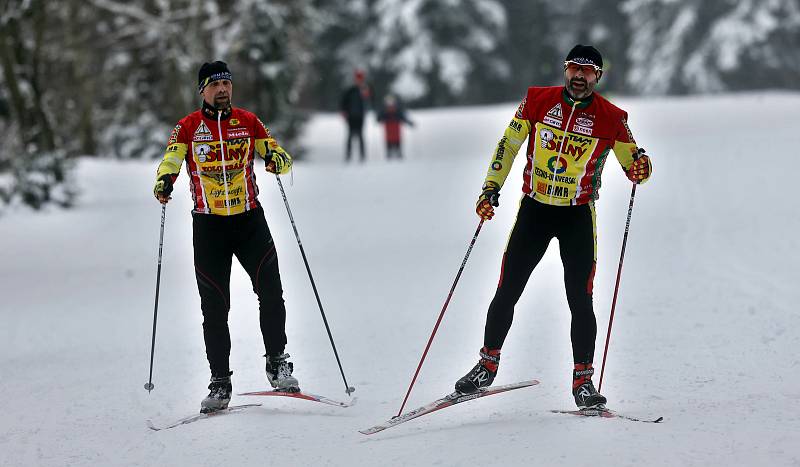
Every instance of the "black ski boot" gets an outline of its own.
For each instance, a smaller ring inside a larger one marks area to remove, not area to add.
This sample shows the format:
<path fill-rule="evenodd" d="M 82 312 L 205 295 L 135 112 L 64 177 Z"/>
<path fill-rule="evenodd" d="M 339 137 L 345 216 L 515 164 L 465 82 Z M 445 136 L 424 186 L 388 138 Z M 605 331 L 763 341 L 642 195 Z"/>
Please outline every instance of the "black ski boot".
<path fill-rule="evenodd" d="M 605 397 L 600 394 L 594 386 L 591 378 L 594 372 L 591 364 L 575 364 L 575 368 L 573 374 L 573 394 L 577 407 L 582 410 L 587 409 L 604 408 L 607 401 Z"/>
<path fill-rule="evenodd" d="M 487 387 L 491 385 L 497 373 L 500 355 L 500 349 L 494 349 L 490 350 L 485 347 L 480 350 L 480 360 L 468 374 L 458 380 L 455 385 L 455 390 L 460 393 L 465 394 L 472 394 L 477 392 L 482 388 Z"/>
<path fill-rule="evenodd" d="M 288 362 L 289 354 L 284 353 L 279 355 L 273 356 L 266 355 L 266 373 L 268 381 L 272 387 L 279 391 L 286 392 L 300 392 L 298 379 L 292 376 L 293 368 L 293 363 Z"/>
<path fill-rule="evenodd" d="M 212 376 L 211 381 L 208 387 L 210 391 L 208 395 L 201 403 L 201 413 L 210 413 L 227 408 L 231 398 L 232 389 L 231 378 L 232 372 L 229 372 L 227 376 Z"/>

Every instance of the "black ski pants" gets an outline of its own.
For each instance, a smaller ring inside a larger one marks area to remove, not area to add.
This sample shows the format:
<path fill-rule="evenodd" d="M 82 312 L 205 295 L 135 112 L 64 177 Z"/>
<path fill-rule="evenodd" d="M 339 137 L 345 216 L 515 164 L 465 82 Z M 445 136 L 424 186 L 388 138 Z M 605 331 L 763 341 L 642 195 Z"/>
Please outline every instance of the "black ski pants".
<path fill-rule="evenodd" d="M 203 316 L 203 329 L 208 361 L 213 376 L 228 375 L 231 342 L 228 324 L 228 316 L 230 308 L 230 279 L 232 260 L 234 255 L 250 277 L 253 289 L 259 300 L 260 326 L 266 352 L 269 356 L 283 353 L 286 343 L 285 326 L 286 314 L 275 246 L 264 215 L 263 208 L 259 207 L 241 214 L 225 216 L 193 213 L 193 237 L 195 270 Z"/>
<path fill-rule="evenodd" d="M 512 322 L 515 307 L 532 272 L 543 256 L 551 239 L 557 237 L 564 270 L 564 280 L 568 304 L 572 314 L 571 335 L 574 363 L 589 363 L 593 361 L 597 328 L 592 303 L 592 289 L 596 258 L 596 232 L 594 202 L 577 206 L 553 206 L 536 201 L 528 196 L 524 196 L 504 254 L 498 288 L 488 310 L 485 329 L 484 344 L 488 349 L 501 349 Z"/>
<path fill-rule="evenodd" d="M 361 162 L 364 162 L 366 157 L 365 150 L 365 146 L 363 134 L 363 128 L 364 120 L 363 116 L 359 116 L 355 117 L 348 117 L 347 121 L 348 125 L 348 133 L 346 147 L 346 161 L 349 161 L 351 157 L 351 151 L 352 141 L 354 138 L 358 140 Z"/>

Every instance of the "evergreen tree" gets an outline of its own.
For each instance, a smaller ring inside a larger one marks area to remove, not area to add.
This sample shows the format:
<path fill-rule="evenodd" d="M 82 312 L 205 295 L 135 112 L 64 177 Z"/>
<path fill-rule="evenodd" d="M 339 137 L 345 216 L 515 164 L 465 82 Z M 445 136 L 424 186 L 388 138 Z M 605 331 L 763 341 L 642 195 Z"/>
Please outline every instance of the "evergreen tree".
<path fill-rule="evenodd" d="M 50 90 L 49 84 L 58 68 L 48 66 L 53 63 L 45 46 L 50 40 L 58 39 L 56 30 L 51 26 L 60 20 L 57 12 L 42 0 L 4 2 L 0 11 L 0 62 L 2 66 L 0 85 L 4 91 L 2 100 L 10 103 L 7 107 L 9 118 L 2 118 L 0 125 L 7 136 L 0 150 L 0 173 L 4 174 L 0 180 L 0 200 L 7 204 L 24 203 L 37 209 L 48 203 L 56 203 L 68 207 L 76 195 L 68 177 L 69 165 L 66 160 L 67 151 L 62 137 L 55 129 L 53 117 L 59 109 L 63 111 L 58 95 Z"/>
<path fill-rule="evenodd" d="M 800 52 L 795 45 L 800 39 L 800 4 L 795 0 L 733 0 L 699 3 L 688 0 L 627 0 L 623 6 L 633 38 L 627 50 L 630 62 L 627 72 L 627 83 L 634 92 L 645 94 L 674 94 L 781 87 L 797 89 L 797 82 L 792 78 L 800 69 Z M 657 69 L 655 76 L 650 72 Z"/>
<path fill-rule="evenodd" d="M 318 65 L 340 79 L 338 90 L 327 84 L 317 87 L 325 93 L 326 102 L 335 103 L 328 95 L 338 94 L 349 82 L 354 68 L 365 68 L 378 96 L 388 92 L 397 94 L 412 104 L 428 106 L 462 103 L 470 90 L 475 90 L 470 81 L 476 77 L 499 78 L 509 72 L 502 57 L 494 55 L 504 33 L 505 15 L 501 4 L 494 0 L 412 0 L 401 2 L 390 0 L 352 0 L 333 7 L 330 12 L 335 19 L 329 29 L 323 31 L 319 43 L 331 53 L 321 55 Z M 332 3 L 318 0 L 314 3 L 321 9 Z"/>
<path fill-rule="evenodd" d="M 265 2 L 258 0 L 245 0 L 237 3 L 233 10 L 234 17 L 243 18 L 240 24 L 242 33 L 235 49 L 230 51 L 236 77 L 236 100 L 244 99 L 264 121 L 295 158 L 301 157 L 302 151 L 299 140 L 302 122 L 307 119 L 307 114 L 298 107 L 301 92 L 309 80 L 312 57 L 312 44 L 314 11 L 309 1 L 287 0 Z"/>

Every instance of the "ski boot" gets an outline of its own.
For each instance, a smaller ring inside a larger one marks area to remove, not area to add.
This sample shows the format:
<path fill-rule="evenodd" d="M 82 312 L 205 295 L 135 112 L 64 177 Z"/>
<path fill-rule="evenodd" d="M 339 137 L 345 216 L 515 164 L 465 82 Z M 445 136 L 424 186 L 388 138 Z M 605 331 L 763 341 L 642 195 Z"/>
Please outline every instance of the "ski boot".
<path fill-rule="evenodd" d="M 481 358 L 469 373 L 458 380 L 455 385 L 455 390 L 462 394 L 472 394 L 477 392 L 482 388 L 487 387 L 491 385 L 497 373 L 499 363 L 500 349 L 488 349 L 484 346 L 479 353 Z"/>
<path fill-rule="evenodd" d="M 226 375 L 222 376 L 212 376 L 208 388 L 210 392 L 201 403 L 201 413 L 209 413 L 226 409 L 230 401 L 232 390 L 231 378 L 232 372 L 230 372 Z"/>
<path fill-rule="evenodd" d="M 572 390 L 576 405 L 580 410 L 589 409 L 600 409 L 605 408 L 606 398 L 600 394 L 594 386 L 591 378 L 594 372 L 592 364 L 575 364 L 575 368 L 573 374 L 573 388 Z"/>
<path fill-rule="evenodd" d="M 278 391 L 287 392 L 300 392 L 298 380 L 292 376 L 293 368 L 293 363 L 287 361 L 290 355 L 285 353 L 274 356 L 265 355 L 266 359 L 266 373 L 268 381 L 272 387 Z"/>

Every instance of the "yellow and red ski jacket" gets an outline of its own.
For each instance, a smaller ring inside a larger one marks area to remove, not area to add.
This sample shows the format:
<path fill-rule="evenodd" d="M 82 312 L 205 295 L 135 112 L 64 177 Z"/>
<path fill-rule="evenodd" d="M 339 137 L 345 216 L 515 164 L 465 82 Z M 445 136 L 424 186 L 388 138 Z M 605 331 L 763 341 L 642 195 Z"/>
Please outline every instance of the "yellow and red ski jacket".
<path fill-rule="evenodd" d="M 485 180 L 502 187 L 511 169 L 514 160 L 523 142 L 528 138 L 527 159 L 522 190 L 527 195 L 541 202 L 552 205 L 581 205 L 597 199 L 601 181 L 601 173 L 608 154 L 612 149 L 623 168 L 627 170 L 633 162 L 637 147 L 627 123 L 627 113 L 596 93 L 583 101 L 574 101 L 566 92 L 563 86 L 548 87 L 530 87 L 526 95 L 496 148 Z"/>
<path fill-rule="evenodd" d="M 177 176 L 185 159 L 194 204 L 193 212 L 220 215 L 235 215 L 258 207 L 258 190 L 254 168 L 254 152 L 263 158 L 274 152 L 281 154 L 288 163 L 282 172 L 288 172 L 291 165 L 291 158 L 277 143 L 266 126 L 251 112 L 238 108 L 225 112 L 218 118 L 214 111 L 205 107 L 181 119 L 171 133 L 163 159 L 158 168 L 157 179 L 164 175 L 171 174 Z"/>

